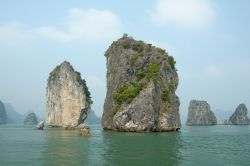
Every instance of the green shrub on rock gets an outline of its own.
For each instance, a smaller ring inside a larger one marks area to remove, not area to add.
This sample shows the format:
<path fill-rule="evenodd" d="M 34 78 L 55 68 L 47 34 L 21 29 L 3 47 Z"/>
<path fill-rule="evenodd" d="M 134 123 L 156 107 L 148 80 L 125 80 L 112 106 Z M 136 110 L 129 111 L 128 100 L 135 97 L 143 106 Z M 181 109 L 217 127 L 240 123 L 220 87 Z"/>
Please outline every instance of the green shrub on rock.
<path fill-rule="evenodd" d="M 156 76 L 160 69 L 160 68 L 156 61 L 154 61 L 150 64 L 149 69 L 149 70 L 146 74 L 146 78 L 149 80 L 155 76 Z"/>
<path fill-rule="evenodd" d="M 158 52 L 162 55 L 166 54 L 166 51 L 163 49 L 161 49 L 159 48 Z"/>
<path fill-rule="evenodd" d="M 127 40 L 123 41 L 122 46 L 124 49 L 129 49 L 130 47 L 129 42 L 130 41 Z"/>
<path fill-rule="evenodd" d="M 86 84 L 86 83 L 85 79 L 81 79 L 81 73 L 76 71 L 77 76 L 77 80 L 79 84 L 83 85 L 84 89 L 84 90 L 86 94 L 87 101 L 91 104 L 93 103 L 92 99 L 91 98 L 91 94 Z"/>
<path fill-rule="evenodd" d="M 143 45 L 141 43 L 137 43 L 132 45 L 132 49 L 137 52 L 142 52 L 143 50 Z"/>
<path fill-rule="evenodd" d="M 170 93 L 174 93 L 175 89 L 175 86 L 171 84 L 167 87 L 163 84 L 162 78 L 160 76 L 160 66 L 159 62 L 163 62 L 163 69 L 168 70 L 175 69 L 175 61 L 173 57 L 168 55 L 164 49 L 157 48 L 157 53 L 151 53 L 146 54 L 146 52 L 151 52 L 155 47 L 150 44 L 145 45 L 145 43 L 141 41 L 129 43 L 129 40 L 125 39 L 121 42 L 121 46 L 125 49 L 130 49 L 136 52 L 136 53 L 129 55 L 129 62 L 130 66 L 135 72 L 135 79 L 130 81 L 126 84 L 119 87 L 113 97 L 115 103 L 111 111 L 115 114 L 118 112 L 122 104 L 130 104 L 133 100 L 140 92 L 147 83 L 148 81 L 152 81 L 156 84 L 163 89 L 161 97 L 162 101 L 170 102 Z M 145 55 L 153 56 L 148 63 L 142 63 L 145 58 Z M 136 83 L 133 81 L 137 81 Z"/>
<path fill-rule="evenodd" d="M 137 76 L 137 80 L 139 80 L 143 79 L 146 75 L 147 74 L 143 71 L 139 72 L 136 76 Z"/>
<path fill-rule="evenodd" d="M 167 59 L 169 59 L 169 63 L 172 69 L 175 69 L 175 66 L 176 62 L 172 56 L 168 56 L 170 57 Z"/>
<path fill-rule="evenodd" d="M 168 89 L 164 89 L 162 95 L 161 94 L 161 99 L 164 101 L 170 102 L 170 97 L 169 96 L 170 94 Z"/>
<path fill-rule="evenodd" d="M 119 110 L 120 109 L 120 105 L 115 104 L 112 109 L 113 114 L 116 114 Z"/>
<path fill-rule="evenodd" d="M 130 87 L 129 87 L 126 85 L 123 86 L 119 88 L 117 92 L 114 97 L 115 102 L 120 105 L 123 103 L 131 103 L 134 98 L 138 95 L 141 90 L 142 90 L 143 86 L 142 84 L 136 84 L 134 85 Z"/>

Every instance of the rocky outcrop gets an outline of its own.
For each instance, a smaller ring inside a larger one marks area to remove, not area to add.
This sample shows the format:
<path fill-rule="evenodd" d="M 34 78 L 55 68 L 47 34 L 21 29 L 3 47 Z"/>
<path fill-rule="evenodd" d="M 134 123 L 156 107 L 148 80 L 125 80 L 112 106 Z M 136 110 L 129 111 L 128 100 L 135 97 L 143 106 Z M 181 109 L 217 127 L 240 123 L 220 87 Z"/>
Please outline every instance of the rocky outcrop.
<path fill-rule="evenodd" d="M 44 126 L 44 122 L 42 121 L 40 122 L 36 125 L 36 129 L 41 130 L 43 130 Z"/>
<path fill-rule="evenodd" d="M 84 122 L 87 116 L 87 113 L 90 108 L 91 103 L 92 103 L 89 90 L 88 89 L 85 80 L 81 78 L 80 72 L 75 71 L 69 62 L 64 61 L 64 62 L 55 68 L 50 74 L 47 85 L 46 94 L 46 122 L 49 126 L 70 128 L 75 127 Z"/>
<path fill-rule="evenodd" d="M 5 108 L 3 103 L 2 102 L 1 100 L 0 103 L 0 124 L 6 124 L 7 120 L 7 116 Z"/>
<path fill-rule="evenodd" d="M 30 112 L 24 120 L 24 125 L 36 125 L 38 122 L 38 120 L 36 115 L 33 111 L 31 114 Z"/>
<path fill-rule="evenodd" d="M 250 123 L 250 121 L 247 115 L 248 110 L 247 109 L 246 105 L 244 104 L 240 104 L 236 109 L 234 113 L 230 116 L 229 120 L 225 120 L 224 123 L 226 125 L 249 125 Z"/>
<path fill-rule="evenodd" d="M 85 123 L 83 123 L 81 124 L 74 128 L 79 129 L 90 129 L 88 125 Z"/>
<path fill-rule="evenodd" d="M 175 66 L 175 62 L 172 56 L 169 56 L 165 50 L 153 46 L 142 41 L 137 41 L 125 34 L 123 37 L 116 41 L 114 41 L 105 54 L 107 66 L 107 91 L 102 119 L 102 124 L 103 128 L 108 130 L 129 131 L 175 131 L 181 128 L 179 113 L 179 99 L 175 93 L 179 81 Z"/>
<path fill-rule="evenodd" d="M 217 120 L 213 112 L 211 111 L 210 106 L 206 101 L 191 100 L 190 103 L 188 110 L 188 118 L 186 124 L 187 125 L 215 125 L 217 124 Z"/>
<path fill-rule="evenodd" d="M 91 135 L 90 131 L 88 129 L 82 128 L 84 129 L 80 129 L 79 132 L 80 136 L 86 137 L 90 137 Z"/>

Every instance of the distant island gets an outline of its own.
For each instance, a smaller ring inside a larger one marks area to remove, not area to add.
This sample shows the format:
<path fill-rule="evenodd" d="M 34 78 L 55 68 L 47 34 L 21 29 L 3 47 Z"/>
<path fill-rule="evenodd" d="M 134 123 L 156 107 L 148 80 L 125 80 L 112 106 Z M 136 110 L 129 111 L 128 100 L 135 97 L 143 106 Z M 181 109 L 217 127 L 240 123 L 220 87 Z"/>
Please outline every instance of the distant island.
<path fill-rule="evenodd" d="M 240 104 L 236 109 L 234 113 L 231 115 L 229 119 L 224 121 L 224 125 L 250 125 L 250 121 L 247 115 L 248 111 L 246 105 L 244 104 Z"/>
<path fill-rule="evenodd" d="M 210 106 L 206 101 L 192 100 L 191 100 L 189 105 L 188 112 L 188 116 L 186 124 L 187 125 L 191 126 L 192 125 L 204 125 L 202 126 L 211 125 L 215 125 L 217 124 L 217 120 L 214 114 L 210 108 Z"/>
<path fill-rule="evenodd" d="M 9 103 L 5 103 L 1 101 L 0 102 L 0 122 L 3 122 L 3 118 L 4 119 L 4 123 L 1 124 L 24 124 L 24 122 L 28 115 L 33 112 L 32 110 L 28 110 L 25 114 L 21 114 Z M 41 121 L 43 119 L 38 116 L 35 117 L 37 117 L 37 121 Z"/>
<path fill-rule="evenodd" d="M 37 125 L 38 124 L 38 120 L 36 114 L 33 112 L 32 112 L 28 114 L 24 120 L 24 125 Z"/>
<path fill-rule="evenodd" d="M 86 123 L 90 125 L 97 124 L 101 124 L 101 120 L 96 114 L 94 110 L 90 109 L 88 112 L 88 115 L 85 121 Z"/>

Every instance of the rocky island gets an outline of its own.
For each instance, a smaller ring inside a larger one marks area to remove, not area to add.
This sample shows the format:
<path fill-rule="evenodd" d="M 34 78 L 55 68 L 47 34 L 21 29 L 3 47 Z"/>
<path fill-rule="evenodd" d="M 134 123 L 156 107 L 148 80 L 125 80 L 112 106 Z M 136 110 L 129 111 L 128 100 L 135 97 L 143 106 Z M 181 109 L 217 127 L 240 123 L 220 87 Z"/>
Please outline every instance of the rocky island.
<path fill-rule="evenodd" d="M 88 118 L 87 116 L 86 123 L 89 124 L 100 124 L 100 119 L 96 114 L 94 110 L 90 109 L 88 113 Z"/>
<path fill-rule="evenodd" d="M 215 125 L 217 124 L 217 120 L 213 112 L 211 111 L 210 106 L 206 101 L 192 100 L 191 100 L 189 105 L 188 112 L 188 116 L 187 120 L 186 125 Z"/>
<path fill-rule="evenodd" d="M 39 122 L 38 121 L 36 114 L 33 112 L 32 112 L 27 115 L 27 116 L 24 120 L 24 125 L 35 125 Z"/>
<path fill-rule="evenodd" d="M 85 80 L 81 78 L 80 72 L 75 71 L 71 64 L 65 60 L 63 63 L 58 66 L 51 72 L 47 82 L 46 97 L 46 123 L 50 126 L 56 127 L 73 128 L 83 123 L 87 116 L 88 111 L 92 103 L 91 97 Z"/>
<path fill-rule="evenodd" d="M 129 131 L 133 132 L 152 131 L 175 131 L 181 128 L 179 109 L 180 102 L 178 97 L 175 93 L 179 81 L 174 58 L 168 54 L 165 50 L 139 40 L 139 41 L 125 35 L 123 37 L 116 41 L 115 40 L 105 53 L 107 69 L 107 91 L 102 119 L 102 127 L 106 130 Z"/>
<path fill-rule="evenodd" d="M 0 101 L 0 124 L 6 124 L 7 120 L 7 115 L 4 104 L 3 105 L 2 101 Z"/>
<path fill-rule="evenodd" d="M 250 121 L 247 115 L 248 110 L 247 109 L 246 105 L 244 104 L 240 104 L 236 109 L 234 113 L 230 116 L 229 120 L 225 120 L 224 123 L 224 125 L 249 125 L 250 123 Z"/>

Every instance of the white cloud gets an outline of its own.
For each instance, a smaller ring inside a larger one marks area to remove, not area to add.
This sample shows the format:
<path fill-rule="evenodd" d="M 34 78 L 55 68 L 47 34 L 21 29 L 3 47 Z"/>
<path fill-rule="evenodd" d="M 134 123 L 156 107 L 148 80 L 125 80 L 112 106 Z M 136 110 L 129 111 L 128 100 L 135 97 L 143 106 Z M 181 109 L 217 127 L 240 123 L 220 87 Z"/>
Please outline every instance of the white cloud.
<path fill-rule="evenodd" d="M 101 10 L 91 9 L 85 10 L 77 8 L 71 8 L 69 12 L 65 19 L 65 24 L 64 29 L 50 26 L 41 27 L 37 29 L 38 34 L 46 38 L 47 38 L 63 42 L 69 42 L 75 40 L 97 41 L 101 41 L 107 39 L 111 39 L 116 36 L 120 35 L 121 26 L 121 22 L 119 17 L 113 13 L 107 10 Z"/>
<path fill-rule="evenodd" d="M 150 15 L 153 21 L 159 25 L 163 26 L 165 25 L 174 24 L 190 28 L 200 28 L 209 25 L 214 19 L 215 15 L 215 11 L 210 1 L 206 0 L 158 0 L 155 7 L 153 11 L 150 12 Z"/>
<path fill-rule="evenodd" d="M 39 35 L 45 38 L 47 38 L 62 42 L 68 42 L 73 40 L 73 36 L 71 36 L 71 35 L 57 29 L 52 27 L 41 27 L 36 30 Z"/>
<path fill-rule="evenodd" d="M 33 38 L 30 28 L 26 25 L 20 23 L 16 21 L 11 21 L 11 22 L 3 24 L 0 25 L 0 45 L 3 45 L 9 47 L 13 47 L 22 46 L 26 44 L 27 44 L 28 41 Z"/>
<path fill-rule="evenodd" d="M 121 31 L 122 25 L 121 21 L 119 17 L 113 13 L 107 10 L 101 10 L 91 9 L 85 10 L 77 8 L 71 8 L 68 13 L 64 20 L 63 27 L 46 26 L 36 27 L 31 27 L 22 23 L 15 21 L 8 22 L 4 24 L 0 24 L 0 46 L 9 47 L 21 47 L 25 45 L 29 45 L 29 43 L 33 42 L 33 39 L 46 39 L 62 42 L 80 41 L 79 40 L 87 42 L 91 41 L 98 42 L 103 41 L 117 37 L 121 35 Z"/>

